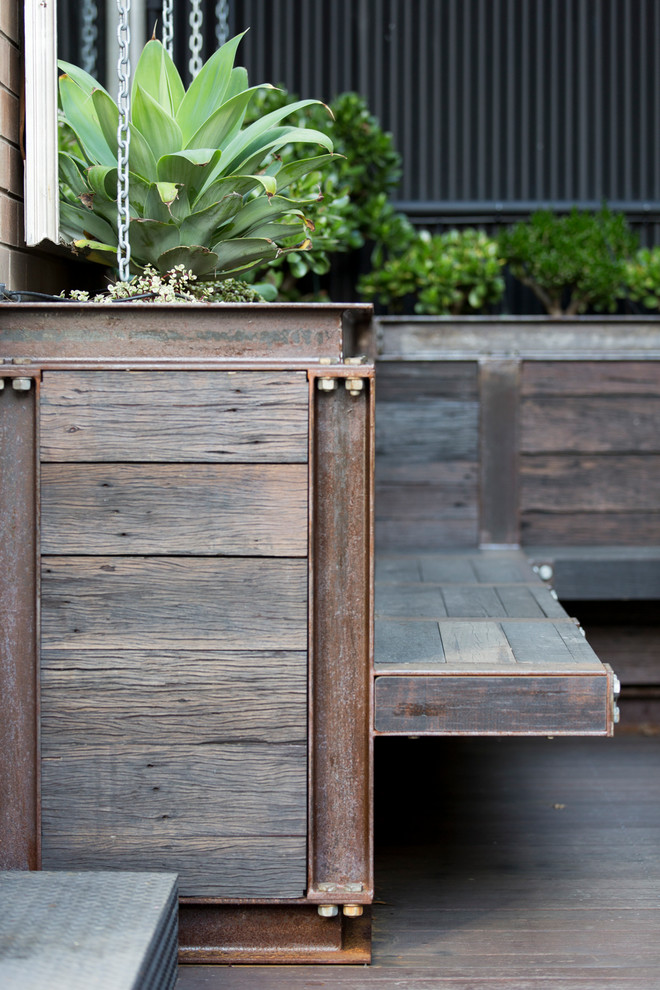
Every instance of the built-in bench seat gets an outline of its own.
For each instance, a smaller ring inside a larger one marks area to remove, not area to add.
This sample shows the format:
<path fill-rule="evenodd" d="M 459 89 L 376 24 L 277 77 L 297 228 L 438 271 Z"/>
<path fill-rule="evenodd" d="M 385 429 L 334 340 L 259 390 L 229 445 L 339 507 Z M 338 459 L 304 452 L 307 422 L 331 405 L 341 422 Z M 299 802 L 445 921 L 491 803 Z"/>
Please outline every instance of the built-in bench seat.
<path fill-rule="evenodd" d="M 375 732 L 381 735 L 611 735 L 615 718 L 614 693 L 617 681 L 611 670 L 597 659 L 576 621 L 568 616 L 554 594 L 534 571 L 523 550 L 495 550 L 392 552 L 377 555 L 375 606 Z"/>

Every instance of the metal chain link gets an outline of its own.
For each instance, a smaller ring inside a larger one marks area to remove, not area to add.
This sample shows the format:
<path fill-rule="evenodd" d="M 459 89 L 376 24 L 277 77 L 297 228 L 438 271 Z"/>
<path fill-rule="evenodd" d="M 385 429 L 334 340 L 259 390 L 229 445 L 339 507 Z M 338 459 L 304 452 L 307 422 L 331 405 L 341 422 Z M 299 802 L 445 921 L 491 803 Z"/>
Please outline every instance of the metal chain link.
<path fill-rule="evenodd" d="M 189 47 L 191 52 L 191 56 L 189 62 L 189 69 L 191 77 L 194 78 L 198 74 L 202 67 L 201 53 L 203 45 L 203 38 L 202 31 L 203 17 L 201 5 L 201 0 L 191 0 L 191 10 L 189 20 L 190 28 Z"/>
<path fill-rule="evenodd" d="M 169 56 L 173 58 L 173 0 L 163 0 L 162 7 L 162 42 Z"/>
<path fill-rule="evenodd" d="M 130 277 L 130 253 L 129 230 L 130 217 L 129 200 L 129 149 L 130 143 L 129 112 L 130 108 L 129 87 L 131 70 L 130 63 L 130 37 L 129 16 L 131 0 L 117 0 L 118 20 L 117 36 L 119 48 L 117 75 L 119 84 L 118 97 L 119 114 L 117 136 L 118 150 L 117 199 L 118 243 L 117 254 L 120 281 L 128 281 Z"/>
<path fill-rule="evenodd" d="M 228 0 L 218 0 L 215 10 L 216 16 L 216 36 L 218 48 L 225 44 L 229 36 L 229 4 Z"/>
<path fill-rule="evenodd" d="M 98 11 L 96 0 L 83 0 L 82 10 L 81 51 L 81 63 L 84 70 L 95 77 L 97 73 L 97 59 L 98 53 L 97 49 L 98 29 L 97 25 Z"/>

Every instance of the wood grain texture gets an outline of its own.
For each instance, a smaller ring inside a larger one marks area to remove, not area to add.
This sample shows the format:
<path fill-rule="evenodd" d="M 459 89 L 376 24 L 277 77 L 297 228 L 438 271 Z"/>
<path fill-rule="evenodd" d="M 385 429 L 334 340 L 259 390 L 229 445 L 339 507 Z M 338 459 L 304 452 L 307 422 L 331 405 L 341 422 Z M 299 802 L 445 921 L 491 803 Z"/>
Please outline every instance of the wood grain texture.
<path fill-rule="evenodd" d="M 101 842 L 94 836 L 73 831 L 47 832 L 44 836 L 44 866 L 49 869 L 76 870 L 149 870 L 177 872 L 179 894 L 184 897 L 265 898 L 298 898 L 304 895 L 306 880 L 306 836 L 275 836 L 240 838 L 211 835 L 192 836 L 180 835 L 163 836 L 159 829 L 151 827 L 139 835 L 115 834 L 105 836 Z"/>
<path fill-rule="evenodd" d="M 375 728 L 378 733 L 487 735 L 538 734 L 607 734 L 608 718 L 607 677 L 597 674 L 593 676 L 508 677 L 475 675 L 469 678 L 452 676 L 380 677 L 376 678 L 376 701 Z"/>
<path fill-rule="evenodd" d="M 570 456 L 550 455 L 524 456 L 521 461 L 521 512 L 540 511 L 558 513 L 583 512 L 649 512 L 660 511 L 660 455 L 590 455 Z"/>
<path fill-rule="evenodd" d="M 308 392 L 305 372 L 272 373 L 264 372 L 61 372 L 44 372 L 41 411 L 41 457 L 42 461 L 237 462 L 306 462 L 308 454 Z"/>
<path fill-rule="evenodd" d="M 517 658 L 501 625 L 495 622 L 454 622 L 445 619 L 440 626 L 440 634 L 447 664 L 467 668 L 487 664 L 516 664 Z M 466 693 L 472 690 L 472 682 L 465 686 Z"/>
<path fill-rule="evenodd" d="M 42 563 L 42 643 L 45 649 L 187 649 L 212 648 L 256 650 L 303 650 L 307 648 L 307 568 L 305 560 L 99 557 L 44 557 Z"/>
<path fill-rule="evenodd" d="M 651 360 L 643 361 L 626 360 L 602 361 L 523 361 L 521 371 L 521 394 L 527 396 L 550 395 L 573 396 L 602 395 L 643 395 L 657 397 L 660 392 L 660 362 Z"/>
<path fill-rule="evenodd" d="M 306 835 L 307 758 L 305 745 L 233 744 L 211 742 L 201 745 L 187 743 L 139 745 L 121 744 L 105 748 L 83 740 L 74 748 L 66 747 L 42 760 L 42 816 L 44 837 L 69 833 L 92 837 L 99 845 L 112 836 L 141 836 L 156 830 L 162 842 L 171 837 Z"/>
<path fill-rule="evenodd" d="M 559 548 L 567 546 L 583 546 L 587 552 L 592 548 L 606 546 L 640 548 L 657 545 L 660 538 L 660 513 L 656 511 L 650 512 L 596 512 L 592 511 L 556 513 L 527 510 L 521 519 L 522 545 L 549 544 Z M 576 597 L 600 597 L 596 590 L 586 586 L 581 590 L 577 590 Z M 626 591 L 611 593 L 617 585 L 616 574 L 605 597 L 628 597 Z M 639 579 L 632 579 L 637 588 L 645 582 L 641 575 Z M 643 593 L 637 597 L 649 597 Z"/>
<path fill-rule="evenodd" d="M 235 464 L 210 465 L 44 464 L 41 468 L 41 548 L 43 554 L 179 554 L 202 555 L 221 554 L 298 557 L 307 554 L 307 465 Z"/>
<path fill-rule="evenodd" d="M 110 748 L 127 743 L 142 744 L 167 740 L 168 744 L 204 746 L 230 742 L 306 743 L 307 701 L 307 653 L 272 652 L 207 653 L 187 651 L 43 651 L 41 660 L 41 745 L 44 756 L 64 754 L 84 741 L 93 746 Z"/>
<path fill-rule="evenodd" d="M 522 400 L 520 412 L 521 426 L 521 450 L 526 453 L 550 453 L 554 452 L 591 453 L 601 452 L 614 453 L 641 452 L 657 454 L 660 450 L 660 396 L 618 396 L 582 397 L 545 396 L 539 399 L 527 398 Z"/>

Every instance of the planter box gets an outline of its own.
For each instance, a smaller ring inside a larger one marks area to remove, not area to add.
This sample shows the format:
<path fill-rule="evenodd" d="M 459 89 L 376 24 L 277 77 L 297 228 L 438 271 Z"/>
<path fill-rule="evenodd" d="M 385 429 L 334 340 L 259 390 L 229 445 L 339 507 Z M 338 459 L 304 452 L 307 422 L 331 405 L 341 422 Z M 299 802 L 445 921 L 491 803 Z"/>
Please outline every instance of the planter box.
<path fill-rule="evenodd" d="M 1 305 L 0 310 L 2 485 L 0 492 L 5 709 L 2 832 L 3 868 L 168 870 L 180 874 L 182 958 L 187 961 L 366 961 L 370 956 L 365 917 L 348 920 L 372 899 L 370 692 L 372 565 L 373 368 L 344 362 L 344 328 L 369 319 L 368 307 L 249 305 Z M 340 906 L 335 918 L 319 917 L 322 904 Z"/>
<path fill-rule="evenodd" d="M 660 528 L 660 322 L 655 318 L 584 317 L 575 319 L 386 317 L 379 319 L 371 347 L 378 360 L 377 506 L 377 543 L 384 548 L 496 545 L 524 545 L 543 557 L 552 551 L 558 562 L 582 559 L 594 581 L 606 558 L 624 581 L 623 558 L 657 558 Z M 626 579 L 619 587 L 599 588 L 600 598 L 642 592 Z M 571 594 L 581 581 L 573 568 Z M 589 564 L 590 548 L 601 548 Z"/>

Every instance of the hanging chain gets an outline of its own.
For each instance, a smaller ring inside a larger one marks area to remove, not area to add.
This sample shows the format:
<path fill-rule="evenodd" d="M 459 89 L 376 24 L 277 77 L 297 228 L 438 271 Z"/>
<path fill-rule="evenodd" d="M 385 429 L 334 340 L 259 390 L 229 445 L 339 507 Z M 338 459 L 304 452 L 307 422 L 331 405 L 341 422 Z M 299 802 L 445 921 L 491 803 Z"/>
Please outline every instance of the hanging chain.
<path fill-rule="evenodd" d="M 191 10 L 189 20 L 190 28 L 189 47 L 191 52 L 191 56 L 189 62 L 189 69 L 191 77 L 194 78 L 198 74 L 202 67 L 201 51 L 203 44 L 202 28 L 203 20 L 201 5 L 201 0 L 191 0 Z"/>
<path fill-rule="evenodd" d="M 173 58 L 173 0 L 163 0 L 162 7 L 162 42 L 169 56 Z"/>
<path fill-rule="evenodd" d="M 97 48 L 98 30 L 97 26 L 98 12 L 96 0 L 83 0 L 82 8 L 81 53 L 82 68 L 91 75 L 96 76 L 97 72 Z"/>
<path fill-rule="evenodd" d="M 228 0 L 218 0 L 215 11 L 216 15 L 216 36 L 218 48 L 225 44 L 229 36 L 229 4 Z"/>
<path fill-rule="evenodd" d="M 129 117 L 130 102 L 129 98 L 130 64 L 130 31 L 129 24 L 130 0 L 117 0 L 118 20 L 117 36 L 119 48 L 117 74 L 119 85 L 118 98 L 119 117 L 117 134 L 118 150 L 117 199 L 118 241 L 117 254 L 120 281 L 128 281 L 130 277 L 130 253 L 129 230 L 130 217 L 129 200 L 129 150 L 130 140 Z"/>

